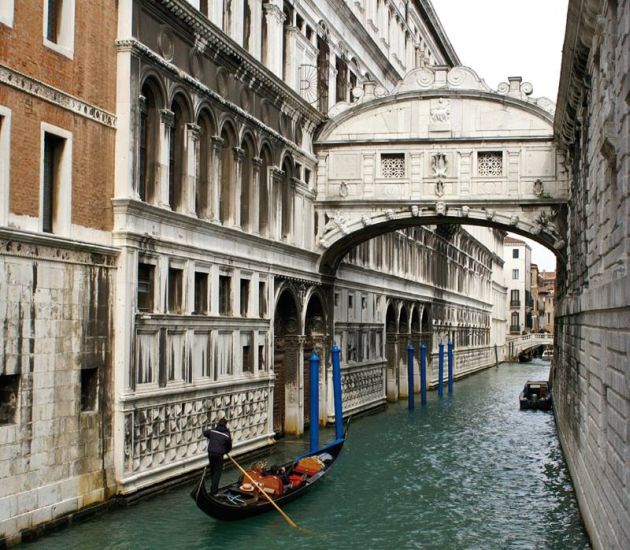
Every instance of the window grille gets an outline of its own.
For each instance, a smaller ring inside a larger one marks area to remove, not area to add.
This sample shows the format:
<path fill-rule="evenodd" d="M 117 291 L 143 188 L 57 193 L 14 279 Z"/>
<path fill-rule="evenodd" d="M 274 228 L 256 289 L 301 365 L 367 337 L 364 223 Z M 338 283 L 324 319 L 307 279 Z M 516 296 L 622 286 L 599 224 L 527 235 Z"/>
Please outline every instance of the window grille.
<path fill-rule="evenodd" d="M 405 156 L 402 152 L 401 154 L 381 154 L 381 169 L 383 178 L 391 179 L 404 178 L 405 176 Z"/>
<path fill-rule="evenodd" d="M 503 166 L 503 156 L 501 151 L 493 151 L 489 152 L 479 152 L 477 158 L 478 164 L 477 171 L 479 176 L 501 176 L 503 172 L 502 170 Z"/>

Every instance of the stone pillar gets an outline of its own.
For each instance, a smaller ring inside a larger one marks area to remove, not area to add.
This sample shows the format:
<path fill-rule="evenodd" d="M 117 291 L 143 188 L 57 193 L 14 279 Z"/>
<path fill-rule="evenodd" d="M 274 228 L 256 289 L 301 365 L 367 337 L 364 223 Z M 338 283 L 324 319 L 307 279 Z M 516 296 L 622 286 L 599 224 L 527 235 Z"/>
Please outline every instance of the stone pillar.
<path fill-rule="evenodd" d="M 329 90 L 328 97 L 328 108 L 330 109 L 338 100 L 336 96 L 336 91 L 337 87 L 336 80 L 337 74 L 338 72 L 336 68 L 336 55 L 331 51 L 329 66 L 329 75 L 328 86 Z"/>
<path fill-rule="evenodd" d="M 208 11 L 209 9 L 208 17 L 212 23 L 214 23 L 217 27 L 222 28 L 223 14 L 223 0 L 208 0 Z"/>
<path fill-rule="evenodd" d="M 167 109 L 161 109 L 160 114 L 159 156 L 159 177 L 155 178 L 158 185 L 155 195 L 157 199 L 158 206 L 170 209 L 169 192 L 169 155 L 174 123 L 174 113 Z"/>
<path fill-rule="evenodd" d="M 244 46 L 244 29 L 243 25 L 244 17 L 244 0 L 231 0 L 231 22 L 230 29 L 224 31 L 229 34 L 232 39 L 241 46 Z"/>
<path fill-rule="evenodd" d="M 264 44 L 263 59 L 269 69 L 281 79 L 283 76 L 283 54 L 282 50 L 283 32 L 283 21 L 286 19 L 279 6 L 272 4 L 263 4 L 263 10 L 267 31 L 266 40 Z"/>
<path fill-rule="evenodd" d="M 249 198 L 250 210 L 250 229 L 253 233 L 260 234 L 260 172 L 262 165 L 262 159 L 258 157 L 252 158 L 252 179 L 250 187 L 250 194 Z"/>
<path fill-rule="evenodd" d="M 184 213 L 191 215 L 196 215 L 196 206 L 195 201 L 196 193 L 197 179 L 199 172 L 198 162 L 199 156 L 199 141 L 200 127 L 192 123 L 186 124 L 185 153 L 185 171 L 183 185 L 183 199 L 182 201 Z"/>
<path fill-rule="evenodd" d="M 258 60 L 262 62 L 262 51 L 261 47 L 262 39 L 262 21 L 263 15 L 262 0 L 249 0 L 250 16 L 251 23 L 250 30 L 250 54 Z"/>
<path fill-rule="evenodd" d="M 241 217 L 240 204 L 241 198 L 242 180 L 241 182 L 242 174 L 243 162 L 245 155 L 245 150 L 239 147 L 234 147 L 233 149 L 235 165 L 234 163 L 233 185 L 230 187 L 234 189 L 232 197 L 229 218 L 235 227 L 241 227 Z"/>
<path fill-rule="evenodd" d="M 284 79 L 287 85 L 294 90 L 299 91 L 298 72 L 297 68 L 298 54 L 296 44 L 297 40 L 297 36 L 300 32 L 299 29 L 291 24 L 282 32 L 286 32 L 286 54 L 283 60 L 283 65 Z"/>
<path fill-rule="evenodd" d="M 212 163 L 209 188 L 208 215 L 211 221 L 216 222 L 219 220 L 219 211 L 220 205 L 219 192 L 221 184 L 221 165 L 222 151 L 224 144 L 224 140 L 218 136 L 214 136 L 212 139 L 211 151 Z"/>

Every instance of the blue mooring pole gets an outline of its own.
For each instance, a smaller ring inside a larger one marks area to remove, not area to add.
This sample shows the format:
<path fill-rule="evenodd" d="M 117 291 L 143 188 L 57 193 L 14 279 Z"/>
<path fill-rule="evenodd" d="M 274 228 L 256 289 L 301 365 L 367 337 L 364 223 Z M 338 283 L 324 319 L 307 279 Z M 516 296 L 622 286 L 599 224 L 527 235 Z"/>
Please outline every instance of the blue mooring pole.
<path fill-rule="evenodd" d="M 408 410 L 414 410 L 414 347 L 410 342 L 407 347 L 408 357 Z"/>
<path fill-rule="evenodd" d="M 310 435 L 310 449 L 312 453 L 319 449 L 319 375 L 320 359 L 314 349 L 309 359 L 310 369 Z"/>
<path fill-rule="evenodd" d="M 450 339 L 447 346 L 448 366 L 448 393 L 451 394 L 453 393 L 453 353 L 454 343 Z"/>
<path fill-rule="evenodd" d="M 426 406 L 427 400 L 427 387 L 426 360 L 426 346 L 423 342 L 420 347 L 420 372 L 421 394 L 421 404 Z"/>
<path fill-rule="evenodd" d="M 444 358 L 444 346 L 443 342 L 440 342 L 439 347 L 439 357 L 438 380 L 438 396 L 441 397 L 443 396 L 443 392 Z"/>
<path fill-rule="evenodd" d="M 332 348 L 333 380 L 334 399 L 335 419 L 335 429 L 336 439 L 342 439 L 344 434 L 343 427 L 343 411 L 342 404 L 341 381 L 341 374 L 340 359 L 341 351 L 335 342 Z"/>

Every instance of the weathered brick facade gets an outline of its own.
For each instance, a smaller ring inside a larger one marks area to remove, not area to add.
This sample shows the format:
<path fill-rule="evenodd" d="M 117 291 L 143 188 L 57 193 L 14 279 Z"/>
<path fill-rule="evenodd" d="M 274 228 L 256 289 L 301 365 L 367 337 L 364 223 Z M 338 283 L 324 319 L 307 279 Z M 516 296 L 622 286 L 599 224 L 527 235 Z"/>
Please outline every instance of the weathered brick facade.
<path fill-rule="evenodd" d="M 44 15 L 48 2 L 15 2 L 12 20 L 0 23 L 0 287 L 0 545 L 18 539 L 20 531 L 32 529 L 104 498 L 114 483 L 110 404 L 112 400 L 112 300 L 116 255 L 111 246 L 114 145 L 115 131 L 115 39 L 117 14 L 112 2 L 59 2 L 58 38 L 47 42 Z M 43 230 L 43 199 L 44 143 L 49 132 L 63 139 L 63 157 L 55 167 L 53 209 L 55 220 L 51 231 Z"/>
<path fill-rule="evenodd" d="M 629 431 L 630 401 L 630 216 L 629 174 L 630 169 L 630 5 L 628 1 L 591 0 L 586 2 L 570 1 L 555 131 L 571 157 L 572 194 L 569 206 L 569 234 L 566 266 L 559 274 L 556 334 L 559 354 L 553 368 L 554 400 L 561 439 L 577 492 L 583 517 L 595 548 L 630 548 L 630 438 Z"/>

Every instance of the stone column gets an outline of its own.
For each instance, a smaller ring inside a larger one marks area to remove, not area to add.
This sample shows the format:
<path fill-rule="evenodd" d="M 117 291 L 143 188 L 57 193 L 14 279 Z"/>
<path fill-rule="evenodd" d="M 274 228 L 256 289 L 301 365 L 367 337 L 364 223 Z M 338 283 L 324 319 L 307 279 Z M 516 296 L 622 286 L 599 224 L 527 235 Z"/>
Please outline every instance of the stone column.
<path fill-rule="evenodd" d="M 167 109 L 161 109 L 160 114 L 159 159 L 158 165 L 159 167 L 159 177 L 155 177 L 158 185 L 155 195 L 157 199 L 158 206 L 170 209 L 169 192 L 169 157 L 170 147 L 174 125 L 174 113 Z"/>
<path fill-rule="evenodd" d="M 260 172 L 262 165 L 262 159 L 258 157 L 252 158 L 252 179 L 250 187 L 250 194 L 249 198 L 250 210 L 250 223 L 251 221 L 250 230 L 256 234 L 260 234 Z"/>
<path fill-rule="evenodd" d="M 336 55 L 332 51 L 330 56 L 329 71 L 329 77 L 328 86 L 329 90 L 328 97 L 328 106 L 329 110 L 337 101 L 336 92 L 337 87 L 336 82 L 337 70 L 335 66 L 336 62 Z"/>
<path fill-rule="evenodd" d="M 261 47 L 262 37 L 262 21 L 263 15 L 262 0 L 249 0 L 250 16 L 251 23 L 250 26 L 250 54 L 258 60 L 262 62 L 262 51 Z"/>
<path fill-rule="evenodd" d="M 263 59 L 269 69 L 281 79 L 283 75 L 283 58 L 282 45 L 283 21 L 286 19 L 279 6 L 272 4 L 264 4 L 263 9 L 267 32 L 267 38 L 264 44 Z"/>
<path fill-rule="evenodd" d="M 216 222 L 219 220 L 220 197 L 219 193 L 221 182 L 221 167 L 222 151 L 224 144 L 224 140 L 217 136 L 213 136 L 212 139 L 211 151 L 212 163 L 210 178 L 208 204 L 208 214 L 211 221 Z"/>
<path fill-rule="evenodd" d="M 208 17 L 217 27 L 222 28 L 223 12 L 223 0 L 208 0 L 208 6 L 209 12 Z"/>
<path fill-rule="evenodd" d="M 296 43 L 298 34 L 300 33 L 299 29 L 291 24 L 290 26 L 286 27 L 287 38 L 286 49 L 286 55 L 283 61 L 284 80 L 288 86 L 297 91 L 299 90 L 297 65 L 298 59 Z"/>
<path fill-rule="evenodd" d="M 234 163 L 233 185 L 230 187 L 234 189 L 232 196 L 229 220 L 233 225 L 235 227 L 241 227 L 241 211 L 240 206 L 242 198 L 241 196 L 242 182 L 241 180 L 242 176 L 243 162 L 245 155 L 245 150 L 239 147 L 234 147 L 233 150 L 235 165 Z"/>
<path fill-rule="evenodd" d="M 199 172 L 198 162 L 199 156 L 199 141 L 200 127 L 192 123 L 186 124 L 185 153 L 185 169 L 183 185 L 183 199 L 182 201 L 184 213 L 192 216 L 196 215 L 196 205 L 195 201 L 196 193 L 197 180 Z"/>

